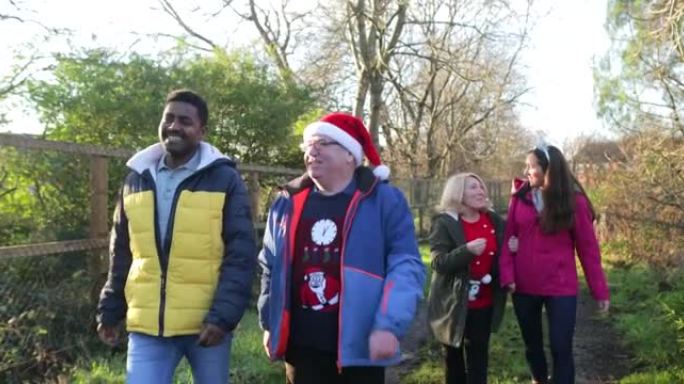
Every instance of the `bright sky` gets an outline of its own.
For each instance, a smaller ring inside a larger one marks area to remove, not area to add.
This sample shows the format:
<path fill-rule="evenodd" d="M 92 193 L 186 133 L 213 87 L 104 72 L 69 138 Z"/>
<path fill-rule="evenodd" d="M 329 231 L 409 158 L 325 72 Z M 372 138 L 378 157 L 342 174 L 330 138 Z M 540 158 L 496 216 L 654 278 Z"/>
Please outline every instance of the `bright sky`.
<path fill-rule="evenodd" d="M 581 135 L 599 134 L 605 136 L 609 135 L 597 117 L 594 107 L 593 84 L 593 65 L 609 47 L 609 38 L 603 27 L 606 16 L 606 0 L 566 0 L 568 1 L 536 2 L 543 4 L 553 3 L 550 8 L 540 10 L 545 16 L 540 18 L 532 33 L 530 46 L 524 56 L 523 60 L 527 67 L 525 74 L 532 90 L 524 99 L 526 105 L 519 110 L 522 124 L 534 132 L 541 131 L 545 133 L 550 144 L 562 146 L 566 140 Z"/>
<path fill-rule="evenodd" d="M 525 105 L 519 108 L 522 124 L 534 132 L 543 132 L 549 143 L 562 146 L 565 141 L 581 134 L 600 133 L 605 131 L 594 110 L 592 67 L 594 59 L 600 57 L 610 44 L 603 28 L 606 10 L 606 0 L 568 0 L 564 1 L 535 1 L 536 12 L 541 15 L 533 29 L 528 49 L 523 53 L 524 73 L 532 90 L 524 98 Z M 111 46 L 120 50 L 153 51 L 161 47 L 174 45 L 171 40 L 162 38 L 154 42 L 145 35 L 161 32 L 177 34 L 180 30 L 172 19 L 160 11 L 157 0 L 130 0 L 108 1 L 78 0 L 21 0 L 15 1 L 19 6 L 39 11 L 21 15 L 39 21 L 46 25 L 66 27 L 75 31 L 72 41 L 75 47 Z M 0 58 L 0 75 L 6 73 L 10 60 L 23 45 L 30 42 L 38 46 L 47 46 L 36 38 L 41 30 L 36 24 L 6 20 L 0 23 Z M 37 133 L 43 130 L 36 118 L 22 108 L 15 99 L 8 116 L 13 122 L 8 126 L 0 127 L 0 131 Z M 229 33 L 224 35 L 235 45 L 248 45 L 250 41 L 241 41 L 239 36 L 251 36 L 248 27 L 229 27 Z M 212 37 L 211 28 L 219 28 L 199 16 L 190 23 Z M 63 40 L 50 42 L 48 51 L 69 51 L 69 43 Z M 11 5 L 7 1 L 0 3 L 0 14 L 17 14 Z M 199 0 L 174 1 L 185 9 L 191 9 L 199 4 Z M 221 1 L 216 0 L 212 2 L 202 1 L 203 7 L 212 6 L 218 11 Z M 220 28 L 226 29 L 225 19 Z M 230 41 L 217 41 L 219 45 Z M 137 31 L 137 36 L 130 31 Z"/>

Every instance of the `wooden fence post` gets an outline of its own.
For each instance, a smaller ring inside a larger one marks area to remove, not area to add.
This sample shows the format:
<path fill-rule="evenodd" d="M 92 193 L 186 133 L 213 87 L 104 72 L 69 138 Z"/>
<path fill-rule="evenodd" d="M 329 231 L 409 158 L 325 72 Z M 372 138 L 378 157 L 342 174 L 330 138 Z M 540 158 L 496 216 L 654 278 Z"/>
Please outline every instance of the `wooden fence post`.
<path fill-rule="evenodd" d="M 417 179 L 410 184 L 418 188 L 413 188 L 414 198 L 414 204 L 417 204 L 419 208 L 418 209 L 419 220 L 418 227 L 419 225 L 418 237 L 423 239 L 424 235 L 424 209 L 426 197 L 425 192 L 426 186 L 425 179 Z"/>
<path fill-rule="evenodd" d="M 259 172 L 250 172 L 248 179 L 248 185 L 250 198 L 250 202 L 252 211 L 252 217 L 254 222 L 258 222 L 260 219 L 261 210 L 260 212 L 260 195 Z"/>
<path fill-rule="evenodd" d="M 419 233 L 418 237 L 421 238 L 425 237 L 424 236 L 424 230 L 423 215 L 424 211 L 422 206 L 418 209 L 419 215 Z"/>
<path fill-rule="evenodd" d="M 108 231 L 108 158 L 101 156 L 92 156 L 90 164 L 90 206 L 89 239 L 99 239 L 107 237 Z M 91 293 L 91 301 L 97 302 L 99 291 L 103 284 L 106 277 L 108 266 L 107 250 L 94 250 L 88 260 L 88 271 L 93 281 L 93 285 Z"/>

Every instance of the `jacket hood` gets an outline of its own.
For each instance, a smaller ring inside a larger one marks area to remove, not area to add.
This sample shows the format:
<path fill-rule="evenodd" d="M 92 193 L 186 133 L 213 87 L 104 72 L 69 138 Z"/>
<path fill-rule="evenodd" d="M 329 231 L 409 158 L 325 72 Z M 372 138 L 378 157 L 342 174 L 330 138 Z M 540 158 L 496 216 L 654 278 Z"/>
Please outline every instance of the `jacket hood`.
<path fill-rule="evenodd" d="M 134 171 L 142 174 L 144 171 L 149 169 L 152 174 L 156 176 L 156 168 L 160 159 L 165 153 L 164 149 L 161 143 L 156 143 L 138 152 L 127 161 L 126 165 Z M 223 160 L 228 162 L 230 166 L 235 167 L 236 163 L 229 157 L 223 154 L 215 147 L 205 142 L 200 142 L 199 146 L 200 156 L 200 163 L 197 170 L 204 168 L 218 160 Z"/>
<path fill-rule="evenodd" d="M 521 190 L 525 185 L 530 183 L 525 179 L 519 178 L 515 178 L 512 180 L 511 193 L 512 194 L 514 194 Z"/>

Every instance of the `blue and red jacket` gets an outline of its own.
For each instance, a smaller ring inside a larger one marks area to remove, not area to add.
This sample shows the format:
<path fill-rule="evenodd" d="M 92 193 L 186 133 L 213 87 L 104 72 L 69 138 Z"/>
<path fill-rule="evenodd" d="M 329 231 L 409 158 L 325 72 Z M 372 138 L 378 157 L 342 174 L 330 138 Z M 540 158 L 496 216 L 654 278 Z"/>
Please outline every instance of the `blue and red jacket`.
<path fill-rule="evenodd" d="M 343 246 L 340 266 L 341 286 L 337 363 L 338 367 L 353 366 L 385 366 L 399 363 L 399 351 L 392 359 L 372 361 L 369 357 L 369 336 L 373 330 L 390 330 L 399 340 L 406 333 L 415 315 L 418 303 L 422 297 L 425 271 L 417 246 L 412 216 L 405 198 L 398 189 L 376 178 L 370 169 L 360 166 L 355 173 L 356 189 L 347 210 L 343 227 Z M 282 359 L 287 349 L 290 323 L 290 299 L 293 253 L 297 226 L 307 198 L 313 186 L 312 180 L 306 174 L 285 186 L 271 207 L 259 260 L 262 269 L 261 290 L 258 305 L 261 327 L 271 333 L 269 351 L 272 359 Z"/>

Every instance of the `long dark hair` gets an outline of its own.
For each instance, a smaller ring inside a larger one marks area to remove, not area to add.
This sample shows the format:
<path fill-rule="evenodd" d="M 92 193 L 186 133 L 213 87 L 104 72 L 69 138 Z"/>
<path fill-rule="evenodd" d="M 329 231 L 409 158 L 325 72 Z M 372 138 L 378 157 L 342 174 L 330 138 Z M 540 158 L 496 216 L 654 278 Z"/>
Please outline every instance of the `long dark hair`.
<path fill-rule="evenodd" d="M 568 164 L 562 153 L 558 148 L 549 145 L 543 148 L 537 147 L 527 153 L 535 156 L 544 174 L 544 184 L 542 190 L 542 196 L 544 203 L 544 207 L 540 214 L 540 225 L 543 232 L 549 234 L 572 228 L 574 222 L 575 204 L 575 193 L 580 192 L 586 197 L 593 220 L 596 216 L 593 206 L 588 198 L 584 189 L 580 183 L 572 173 Z M 516 194 L 521 198 L 531 189 L 528 184 Z"/>

